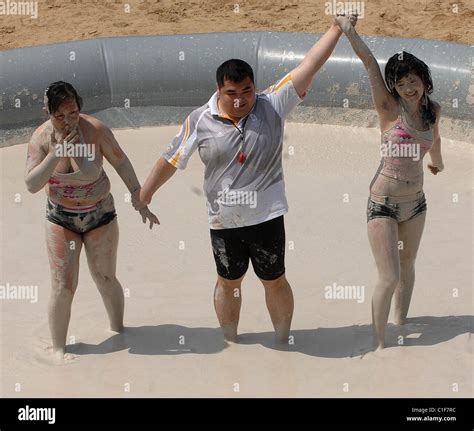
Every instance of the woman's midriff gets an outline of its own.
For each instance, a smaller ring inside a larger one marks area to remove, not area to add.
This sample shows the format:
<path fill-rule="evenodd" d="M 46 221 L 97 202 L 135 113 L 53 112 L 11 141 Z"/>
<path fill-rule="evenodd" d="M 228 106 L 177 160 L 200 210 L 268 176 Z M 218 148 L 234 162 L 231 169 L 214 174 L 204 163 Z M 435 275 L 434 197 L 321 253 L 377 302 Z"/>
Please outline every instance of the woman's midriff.
<path fill-rule="evenodd" d="M 55 174 L 49 181 L 46 187 L 46 192 L 49 199 L 54 203 L 67 208 L 77 208 L 93 206 L 107 197 L 110 192 L 111 186 L 110 181 L 105 173 L 102 169 L 99 177 L 95 180 L 91 182 L 73 178 L 73 174 Z"/>
<path fill-rule="evenodd" d="M 395 197 L 412 195 L 422 190 L 423 186 L 423 173 L 418 177 L 407 180 L 399 180 L 385 175 L 378 172 L 371 184 L 370 193 L 372 193 L 381 196 L 390 196 Z"/>

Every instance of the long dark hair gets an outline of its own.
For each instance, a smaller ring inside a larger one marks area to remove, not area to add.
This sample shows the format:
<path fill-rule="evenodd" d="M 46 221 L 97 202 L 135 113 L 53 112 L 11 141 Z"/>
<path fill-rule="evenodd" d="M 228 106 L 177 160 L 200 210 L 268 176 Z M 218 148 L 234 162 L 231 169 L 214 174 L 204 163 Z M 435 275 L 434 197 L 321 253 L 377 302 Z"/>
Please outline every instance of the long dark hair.
<path fill-rule="evenodd" d="M 67 100 L 75 100 L 79 110 L 80 111 L 84 102 L 75 89 L 70 83 L 62 81 L 58 81 L 49 85 L 45 92 L 44 97 L 44 101 L 50 115 L 54 114 L 59 108 L 62 103 Z"/>
<path fill-rule="evenodd" d="M 425 128 L 430 126 L 435 123 L 436 119 L 435 107 L 428 95 L 433 92 L 433 84 L 429 67 L 422 61 L 413 55 L 403 50 L 389 58 L 385 68 L 385 80 L 391 94 L 398 100 L 401 98 L 395 88 L 395 84 L 401 79 L 411 73 L 417 75 L 423 82 L 425 91 L 420 109 L 423 124 Z"/>

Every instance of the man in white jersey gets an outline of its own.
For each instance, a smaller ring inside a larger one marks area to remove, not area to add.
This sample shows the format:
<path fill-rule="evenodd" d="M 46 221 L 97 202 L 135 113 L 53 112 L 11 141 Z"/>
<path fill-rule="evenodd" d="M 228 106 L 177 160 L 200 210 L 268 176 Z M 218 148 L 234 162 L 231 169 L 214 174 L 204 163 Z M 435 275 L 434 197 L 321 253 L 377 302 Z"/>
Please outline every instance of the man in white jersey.
<path fill-rule="evenodd" d="M 206 104 L 192 112 L 185 120 L 180 131 L 154 166 L 138 196 L 139 206 L 149 204 L 154 193 L 179 169 L 184 169 L 191 155 L 197 148 L 204 165 L 204 189 L 207 202 L 211 241 L 218 275 L 214 296 L 215 311 L 227 342 L 236 342 L 241 300 L 240 287 L 250 261 L 265 290 L 266 302 L 275 330 L 277 343 L 287 344 L 293 312 L 293 294 L 285 275 L 285 233 L 283 216 L 288 211 L 282 167 L 282 149 L 284 121 L 291 110 L 302 101 L 314 76 L 330 55 L 342 33 L 338 26 L 334 24 L 307 53 L 304 59 L 298 66 L 263 93 L 256 93 L 252 68 L 242 60 L 232 59 L 222 63 L 216 71 L 217 90 Z"/>

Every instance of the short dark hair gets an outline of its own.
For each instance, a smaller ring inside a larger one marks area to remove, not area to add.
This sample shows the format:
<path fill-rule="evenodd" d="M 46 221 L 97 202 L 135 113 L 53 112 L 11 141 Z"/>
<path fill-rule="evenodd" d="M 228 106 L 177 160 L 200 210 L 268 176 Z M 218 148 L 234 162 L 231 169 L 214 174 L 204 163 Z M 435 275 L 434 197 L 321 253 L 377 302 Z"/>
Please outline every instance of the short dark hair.
<path fill-rule="evenodd" d="M 62 81 L 57 81 L 52 83 L 51 83 L 45 91 L 45 103 L 50 114 L 53 114 L 58 111 L 59 108 L 62 103 L 67 100 L 75 100 L 80 111 L 84 102 L 75 89 L 70 83 Z"/>
<path fill-rule="evenodd" d="M 436 122 L 436 115 L 434 105 L 428 96 L 433 92 L 433 83 L 430 68 L 421 60 L 412 54 L 404 51 L 392 55 L 387 62 L 385 69 L 385 80 L 391 94 L 398 100 L 400 97 L 395 87 L 396 83 L 401 79 L 409 74 L 417 75 L 422 81 L 424 85 L 426 100 L 426 105 L 422 105 L 421 111 L 423 123 L 426 127 Z"/>
<path fill-rule="evenodd" d="M 230 59 L 221 64 L 217 69 L 216 74 L 216 80 L 219 87 L 221 87 L 224 85 L 224 81 L 227 80 L 237 83 L 242 81 L 248 77 L 251 79 L 252 83 L 254 83 L 254 78 L 253 71 L 250 65 L 246 62 L 242 60 L 238 59 Z"/>

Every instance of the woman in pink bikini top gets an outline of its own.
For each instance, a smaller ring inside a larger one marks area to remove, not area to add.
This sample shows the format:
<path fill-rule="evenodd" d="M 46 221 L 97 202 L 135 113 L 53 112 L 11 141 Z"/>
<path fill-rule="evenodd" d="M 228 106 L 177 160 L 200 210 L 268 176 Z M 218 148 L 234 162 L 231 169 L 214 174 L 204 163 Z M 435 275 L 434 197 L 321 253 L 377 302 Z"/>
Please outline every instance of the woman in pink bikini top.
<path fill-rule="evenodd" d="M 381 163 L 370 186 L 370 195 L 367 206 L 367 227 L 369 240 L 378 271 L 378 279 L 372 299 L 372 321 L 374 326 L 375 344 L 378 350 L 385 347 L 385 332 L 393 296 L 395 296 L 395 324 L 401 325 L 405 324 L 415 280 L 415 261 L 423 230 L 427 208 L 423 187 L 423 158 L 428 151 L 431 157 L 428 169 L 435 175 L 443 170 L 439 130 L 440 106 L 428 97 L 434 89 L 429 68 L 425 63 L 413 55 L 404 51 L 395 54 L 387 62 L 385 69 L 385 82 L 375 57 L 353 27 L 354 17 L 340 16 L 336 19 L 367 71 L 374 104 L 378 114 L 381 131 Z"/>
<path fill-rule="evenodd" d="M 401 112 L 398 117 L 396 122 L 392 127 L 381 134 L 381 145 L 382 167 L 379 173 L 388 177 L 403 181 L 407 181 L 414 180 L 423 174 L 423 158 L 430 150 L 433 144 L 433 131 L 431 127 L 427 131 L 422 131 L 408 125 L 405 111 L 401 103 Z"/>
<path fill-rule="evenodd" d="M 63 81 L 58 81 L 51 84 L 45 92 L 45 109 L 50 118 L 36 130 L 29 141 L 25 174 L 25 181 L 28 191 L 35 193 L 45 188 L 47 197 L 46 206 L 46 242 L 51 274 L 51 285 L 48 315 L 52 341 L 52 354 L 61 362 L 71 356 L 66 351 L 67 332 L 71 314 L 72 301 L 78 285 L 81 249 L 85 250 L 90 273 L 102 297 L 112 331 L 123 331 L 124 299 L 123 289 L 116 275 L 119 231 L 113 196 L 110 192 L 111 185 L 103 167 L 104 158 L 111 164 L 130 192 L 132 204 L 139 212 L 143 222 L 150 221 L 150 228 L 159 221 L 147 207 L 137 209 L 137 199 L 141 186 L 130 161 L 116 140 L 111 130 L 94 117 L 81 113 L 82 99 L 71 84 Z"/>

